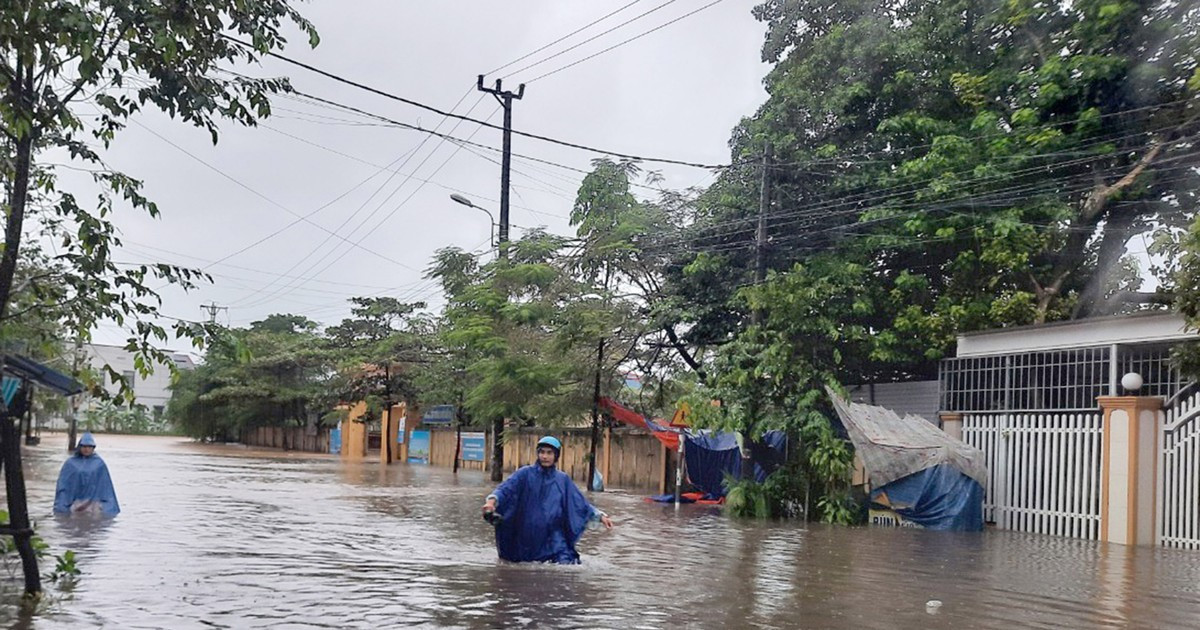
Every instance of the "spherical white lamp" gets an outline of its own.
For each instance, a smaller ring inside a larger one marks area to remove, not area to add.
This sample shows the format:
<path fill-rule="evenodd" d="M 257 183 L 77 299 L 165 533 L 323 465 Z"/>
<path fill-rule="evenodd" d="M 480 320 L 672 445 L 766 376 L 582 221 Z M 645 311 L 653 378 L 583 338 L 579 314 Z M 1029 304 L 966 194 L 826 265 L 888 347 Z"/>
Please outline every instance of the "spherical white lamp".
<path fill-rule="evenodd" d="M 1131 372 L 1124 375 L 1121 380 L 1121 384 L 1124 389 L 1129 392 L 1136 392 L 1143 386 L 1143 378 L 1137 373 Z"/>

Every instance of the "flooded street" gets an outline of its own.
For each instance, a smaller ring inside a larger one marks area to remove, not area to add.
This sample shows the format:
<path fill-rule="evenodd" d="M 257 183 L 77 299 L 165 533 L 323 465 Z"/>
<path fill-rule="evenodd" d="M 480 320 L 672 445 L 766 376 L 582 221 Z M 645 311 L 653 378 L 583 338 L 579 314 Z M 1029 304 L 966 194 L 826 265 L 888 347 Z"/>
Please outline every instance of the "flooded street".
<path fill-rule="evenodd" d="M 344 463 L 332 457 L 246 451 L 239 447 L 203 446 L 172 438 L 98 436 L 99 452 L 109 464 L 123 511 L 113 521 L 59 520 L 51 516 L 53 484 L 63 457 L 63 440 L 53 435 L 26 453 L 31 511 L 53 553 L 75 549 L 83 575 L 72 596 L 29 620 L 27 627 L 189 628 L 500 627 L 741 627 L 814 628 L 1194 627 L 1200 624 L 1200 553 L 1110 546 L 1059 538 L 992 532 L 983 535 L 730 522 L 708 507 L 651 505 L 636 494 L 604 493 L 594 500 L 618 521 L 613 533 L 587 532 L 581 544 L 582 567 L 501 565 L 496 559 L 490 527 L 479 518 L 479 505 L 492 486 L 483 475 L 399 464 L 383 471 L 377 462 Z M 19 621 L 9 602 L 0 621 L 7 625 Z M 944 602 L 934 615 L 926 611 L 927 600 Z"/>

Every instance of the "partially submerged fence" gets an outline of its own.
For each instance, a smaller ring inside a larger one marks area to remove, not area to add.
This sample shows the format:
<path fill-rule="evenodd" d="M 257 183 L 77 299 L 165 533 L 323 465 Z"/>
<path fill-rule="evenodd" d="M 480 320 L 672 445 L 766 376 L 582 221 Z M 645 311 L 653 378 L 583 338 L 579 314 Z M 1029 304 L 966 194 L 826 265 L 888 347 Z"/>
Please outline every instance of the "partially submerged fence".
<path fill-rule="evenodd" d="M 1004 529 L 1091 539 L 1099 538 L 1102 441 L 1102 414 L 1098 412 L 1076 412 L 1072 413 L 971 413 L 963 415 L 963 440 L 985 452 L 989 473 L 984 506 L 985 519 Z"/>
<path fill-rule="evenodd" d="M 1190 388 L 1169 402 L 1162 419 L 1157 470 L 1157 538 L 1160 546 L 1191 549 L 1200 549 L 1200 392 Z"/>
<path fill-rule="evenodd" d="M 320 453 L 330 453 L 330 429 L 326 427 L 272 427 L 264 426 L 245 430 L 241 437 L 241 442 L 247 446 Z"/>

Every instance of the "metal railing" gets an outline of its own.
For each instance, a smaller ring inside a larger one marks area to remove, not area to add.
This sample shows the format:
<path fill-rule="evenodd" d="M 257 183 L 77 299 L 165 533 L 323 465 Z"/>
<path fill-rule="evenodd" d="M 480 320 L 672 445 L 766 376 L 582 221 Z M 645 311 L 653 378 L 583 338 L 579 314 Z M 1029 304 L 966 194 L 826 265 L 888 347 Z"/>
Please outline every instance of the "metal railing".
<path fill-rule="evenodd" d="M 1117 393 L 1120 375 L 1134 371 L 1143 377 L 1143 386 L 1139 395 L 1172 397 L 1187 385 L 1187 381 L 1173 365 L 1169 345 L 1100 346 L 988 356 L 943 359 L 939 366 L 940 409 L 947 411 L 970 412 L 1011 411 L 1057 411 L 1098 409 L 1097 397 Z"/>

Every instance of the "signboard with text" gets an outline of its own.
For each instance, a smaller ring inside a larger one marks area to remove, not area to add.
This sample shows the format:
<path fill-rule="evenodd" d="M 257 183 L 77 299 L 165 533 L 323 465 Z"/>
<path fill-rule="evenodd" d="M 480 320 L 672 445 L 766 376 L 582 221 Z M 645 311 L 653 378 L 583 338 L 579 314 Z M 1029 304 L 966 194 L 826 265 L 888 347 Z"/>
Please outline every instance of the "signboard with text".
<path fill-rule="evenodd" d="M 461 460 L 466 461 L 485 461 L 486 445 L 486 434 L 482 432 L 461 433 L 461 449 L 460 447 Z"/>
<path fill-rule="evenodd" d="M 452 405 L 438 405 L 430 408 L 424 412 L 422 419 L 422 423 L 426 425 L 449 425 L 453 422 L 455 415 L 455 407 Z"/>

